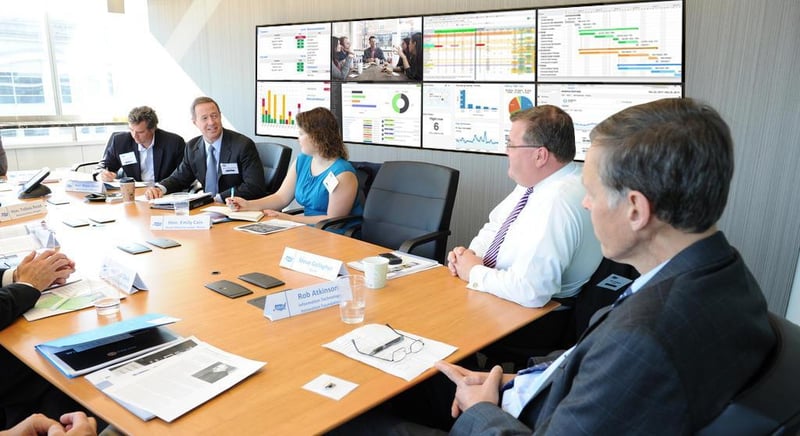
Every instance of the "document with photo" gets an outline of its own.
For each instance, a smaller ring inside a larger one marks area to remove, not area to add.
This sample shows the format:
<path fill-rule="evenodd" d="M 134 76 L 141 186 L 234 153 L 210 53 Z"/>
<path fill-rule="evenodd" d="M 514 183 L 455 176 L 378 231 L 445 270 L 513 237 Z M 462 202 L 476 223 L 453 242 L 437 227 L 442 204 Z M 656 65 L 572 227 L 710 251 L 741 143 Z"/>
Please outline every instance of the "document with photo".
<path fill-rule="evenodd" d="M 87 375 L 86 379 L 99 389 L 142 419 L 146 420 L 157 417 L 165 421 L 170 422 L 211 399 L 258 371 L 266 362 L 255 361 L 231 354 L 203 342 L 194 337 L 190 337 L 154 352 L 136 358 L 127 362 Z"/>
<path fill-rule="evenodd" d="M 234 229 L 241 231 L 262 235 L 273 233 L 290 229 L 296 227 L 305 225 L 291 221 L 276 219 L 266 221 L 257 223 L 243 225 L 235 227 Z"/>

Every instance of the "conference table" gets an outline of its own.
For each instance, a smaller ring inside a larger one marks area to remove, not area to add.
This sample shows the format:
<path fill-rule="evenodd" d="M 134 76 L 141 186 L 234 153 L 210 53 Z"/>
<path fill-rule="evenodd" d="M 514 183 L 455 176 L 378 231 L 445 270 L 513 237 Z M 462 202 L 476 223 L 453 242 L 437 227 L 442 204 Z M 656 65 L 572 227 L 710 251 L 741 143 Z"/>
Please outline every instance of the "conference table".
<path fill-rule="evenodd" d="M 338 306 L 272 322 L 246 300 L 259 296 L 325 282 L 320 278 L 278 267 L 285 246 L 347 262 L 384 252 L 388 249 L 307 226 L 267 235 L 255 235 L 232 229 L 243 222 L 218 223 L 208 230 L 150 231 L 150 217 L 173 212 L 150 209 L 146 200 L 133 203 L 85 203 L 79 193 L 64 193 L 61 186 L 52 186 L 55 196 L 67 196 L 71 203 L 57 206 L 49 204 L 47 213 L 5 222 L 1 226 L 44 221 L 54 230 L 62 251 L 75 260 L 79 271 L 98 267 L 99 259 L 108 254 L 135 269 L 149 289 L 125 297 L 117 317 L 98 316 L 93 307 L 31 322 L 21 318 L 0 333 L 0 343 L 50 382 L 122 432 L 133 435 L 186 434 L 315 434 L 330 430 L 433 375 L 437 370 L 430 369 L 410 383 L 321 346 L 359 326 L 346 324 L 340 321 Z M 148 313 L 160 313 L 181 319 L 168 327 L 183 337 L 193 336 L 223 350 L 250 359 L 268 362 L 259 372 L 169 424 L 157 418 L 146 423 L 102 393 L 83 378 L 68 379 L 34 349 L 36 344 Z M 446 360 L 456 362 L 557 307 L 556 302 L 539 309 L 525 308 L 494 296 L 465 289 L 465 283 L 441 267 L 390 280 L 384 289 L 368 290 L 365 323 L 390 323 L 394 328 L 458 347 Z M 358 387 L 338 401 L 305 390 L 301 387 L 323 373 L 357 383 Z M 136 255 L 125 254 L 114 247 L 125 242 L 142 242 L 155 236 L 176 239 L 182 246 Z M 232 300 L 206 289 L 203 284 L 225 278 L 249 287 L 255 294 Z M 270 274 L 284 281 L 286 286 L 265 290 L 237 280 L 237 275 L 256 271 Z M 89 217 L 101 215 L 116 219 L 105 225 L 71 228 L 61 222 L 67 217 Z"/>
<path fill-rule="evenodd" d="M 350 81 L 387 82 L 408 82 L 412 81 L 402 72 L 389 72 L 383 71 L 381 66 L 374 63 L 365 64 L 360 74 L 354 67 L 348 76 L 347 80 Z"/>

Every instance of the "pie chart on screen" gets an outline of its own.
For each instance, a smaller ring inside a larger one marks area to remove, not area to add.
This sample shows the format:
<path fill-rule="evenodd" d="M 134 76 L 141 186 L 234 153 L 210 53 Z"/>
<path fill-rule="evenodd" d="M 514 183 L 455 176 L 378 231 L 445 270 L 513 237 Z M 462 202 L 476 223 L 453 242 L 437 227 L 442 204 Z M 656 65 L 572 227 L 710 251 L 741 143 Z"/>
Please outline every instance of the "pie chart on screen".
<path fill-rule="evenodd" d="M 514 113 L 520 110 L 528 109 L 533 107 L 532 101 L 528 97 L 524 96 L 516 96 L 509 102 L 508 106 L 509 114 Z"/>
<path fill-rule="evenodd" d="M 395 112 L 400 113 L 404 113 L 408 110 L 409 106 L 409 99 L 405 94 L 399 93 L 393 97 L 392 102 L 392 107 Z"/>

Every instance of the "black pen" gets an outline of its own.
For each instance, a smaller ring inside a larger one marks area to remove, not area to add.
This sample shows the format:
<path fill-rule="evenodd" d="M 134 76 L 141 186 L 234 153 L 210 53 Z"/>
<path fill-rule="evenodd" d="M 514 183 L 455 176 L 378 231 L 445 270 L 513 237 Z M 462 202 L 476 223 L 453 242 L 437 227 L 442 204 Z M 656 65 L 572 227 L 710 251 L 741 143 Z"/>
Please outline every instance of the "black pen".
<path fill-rule="evenodd" d="M 403 340 L 403 336 L 398 336 L 398 337 L 384 344 L 377 347 L 370 352 L 369 355 L 374 355 L 390 347 L 395 344 L 399 343 Z"/>

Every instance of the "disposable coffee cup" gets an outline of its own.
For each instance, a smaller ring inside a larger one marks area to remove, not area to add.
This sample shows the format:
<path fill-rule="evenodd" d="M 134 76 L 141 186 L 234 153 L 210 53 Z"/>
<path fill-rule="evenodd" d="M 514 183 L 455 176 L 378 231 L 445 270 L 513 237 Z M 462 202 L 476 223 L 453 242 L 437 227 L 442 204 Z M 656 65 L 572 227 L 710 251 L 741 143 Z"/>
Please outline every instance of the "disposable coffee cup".
<path fill-rule="evenodd" d="M 364 274 L 366 286 L 371 289 L 377 289 L 385 287 L 386 285 L 389 263 L 388 258 L 377 256 L 363 258 L 362 263 L 364 270 Z"/>
<path fill-rule="evenodd" d="M 135 198 L 135 180 L 129 176 L 124 178 L 120 179 L 120 190 L 122 195 L 123 201 L 127 203 L 134 202 Z"/>

